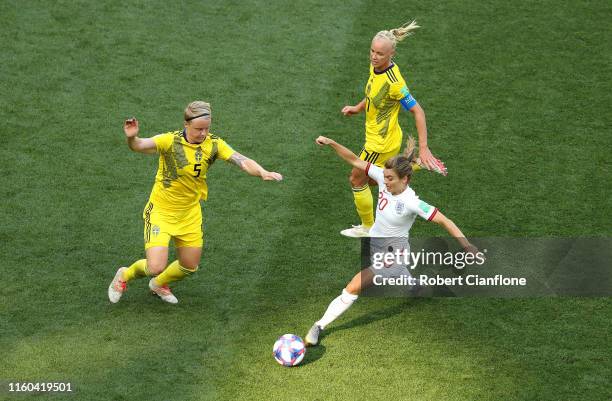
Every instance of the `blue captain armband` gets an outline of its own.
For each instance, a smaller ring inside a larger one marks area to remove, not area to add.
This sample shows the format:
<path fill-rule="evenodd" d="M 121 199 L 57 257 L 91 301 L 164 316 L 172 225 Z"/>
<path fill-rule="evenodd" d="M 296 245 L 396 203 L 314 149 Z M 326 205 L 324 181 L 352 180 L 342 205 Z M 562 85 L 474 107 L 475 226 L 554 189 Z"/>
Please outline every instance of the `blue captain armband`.
<path fill-rule="evenodd" d="M 402 95 L 404 96 L 400 101 L 400 102 L 402 106 L 405 110 L 409 110 L 413 108 L 417 103 L 416 99 L 412 96 L 406 87 L 404 86 L 401 90 Z"/>

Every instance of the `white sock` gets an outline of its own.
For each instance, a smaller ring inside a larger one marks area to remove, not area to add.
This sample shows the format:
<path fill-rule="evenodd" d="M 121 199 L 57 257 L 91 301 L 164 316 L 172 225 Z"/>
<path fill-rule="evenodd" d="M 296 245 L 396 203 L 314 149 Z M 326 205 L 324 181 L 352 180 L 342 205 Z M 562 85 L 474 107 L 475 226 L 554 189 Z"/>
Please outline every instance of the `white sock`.
<path fill-rule="evenodd" d="M 343 289 L 342 294 L 336 298 L 331 302 L 322 318 L 319 321 L 315 322 L 321 329 L 323 329 L 347 310 L 353 303 L 358 297 L 358 295 L 354 295 Z"/>

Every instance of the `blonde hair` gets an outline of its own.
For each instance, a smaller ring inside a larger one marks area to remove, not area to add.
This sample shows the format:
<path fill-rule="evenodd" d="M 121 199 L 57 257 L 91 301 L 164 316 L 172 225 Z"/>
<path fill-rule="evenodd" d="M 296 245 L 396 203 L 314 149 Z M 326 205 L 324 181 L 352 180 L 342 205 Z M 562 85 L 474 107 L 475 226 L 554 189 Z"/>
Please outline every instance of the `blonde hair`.
<path fill-rule="evenodd" d="M 192 101 L 186 108 L 184 112 L 184 120 L 189 121 L 199 117 L 205 117 L 210 118 L 211 114 L 211 108 L 209 103 L 202 101 Z"/>
<path fill-rule="evenodd" d="M 397 48 L 396 47 L 397 43 L 412 35 L 414 30 L 415 30 L 421 27 L 417 24 L 416 20 L 411 21 L 413 22 L 408 22 L 397 28 L 389 30 L 384 30 L 379 32 L 374 36 L 373 40 L 380 39 L 385 39 L 391 42 L 393 49 Z"/>
<path fill-rule="evenodd" d="M 404 151 L 401 155 L 398 155 L 386 161 L 384 165 L 385 169 L 391 169 L 395 171 L 399 178 L 409 177 L 410 178 L 413 172 L 412 165 L 416 158 L 416 143 L 413 137 L 411 135 L 407 141 L 407 145 Z"/>

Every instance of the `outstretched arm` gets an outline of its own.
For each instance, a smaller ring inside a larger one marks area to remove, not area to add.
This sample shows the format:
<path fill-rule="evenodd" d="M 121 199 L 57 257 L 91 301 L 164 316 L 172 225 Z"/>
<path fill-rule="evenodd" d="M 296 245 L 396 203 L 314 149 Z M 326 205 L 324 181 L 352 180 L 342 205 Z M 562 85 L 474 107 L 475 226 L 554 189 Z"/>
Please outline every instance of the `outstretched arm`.
<path fill-rule="evenodd" d="M 349 164 L 354 167 L 365 171 L 368 163 L 360 159 L 352 152 L 348 149 L 342 145 L 329 138 L 323 136 L 319 136 L 315 141 L 320 146 L 328 145 L 334 149 L 339 156 Z"/>
<path fill-rule="evenodd" d="M 443 163 L 432 154 L 428 146 L 428 137 L 425 113 L 420 105 L 414 101 L 414 105 L 408 110 L 413 114 L 418 135 L 419 152 L 419 156 L 421 164 L 428 169 L 441 173 L 442 175 L 446 175 L 446 168 Z"/>
<path fill-rule="evenodd" d="M 123 126 L 129 148 L 133 151 L 141 153 L 150 154 L 156 153 L 157 149 L 154 140 L 151 138 L 138 138 L 139 124 L 137 118 L 131 118 L 124 121 L 124 126 Z"/>
<path fill-rule="evenodd" d="M 440 225 L 445 228 L 448 233 L 455 238 L 466 251 L 476 254 L 479 250 L 467 240 L 461 231 L 456 225 L 453 221 L 445 216 L 438 210 L 437 212 L 431 221 Z"/>
<path fill-rule="evenodd" d="M 244 156 L 238 152 L 234 152 L 228 161 L 236 165 L 248 174 L 253 176 L 260 177 L 264 180 L 269 180 L 280 181 L 283 179 L 282 175 L 276 172 L 270 172 L 266 170 L 262 167 L 255 161 Z"/>

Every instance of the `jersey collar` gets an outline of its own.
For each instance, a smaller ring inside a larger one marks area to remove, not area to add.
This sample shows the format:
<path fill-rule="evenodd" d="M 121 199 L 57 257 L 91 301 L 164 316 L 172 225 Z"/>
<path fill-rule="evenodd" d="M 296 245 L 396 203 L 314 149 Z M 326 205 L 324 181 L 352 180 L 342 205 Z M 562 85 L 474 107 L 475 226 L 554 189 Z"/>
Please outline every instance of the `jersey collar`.
<path fill-rule="evenodd" d="M 374 69 L 373 67 L 373 72 L 377 75 L 378 75 L 382 74 L 386 72 L 394 67 L 394 63 L 392 62 L 389 67 L 379 72 Z"/>

